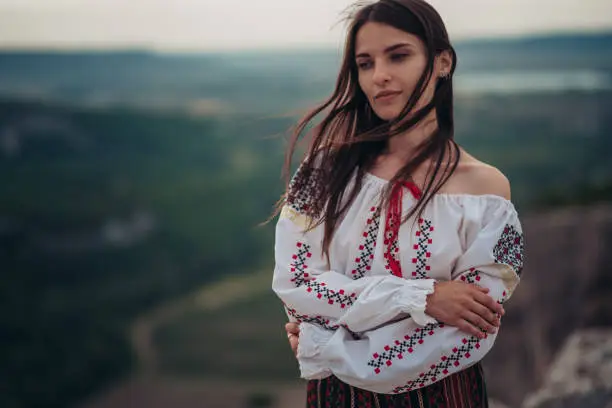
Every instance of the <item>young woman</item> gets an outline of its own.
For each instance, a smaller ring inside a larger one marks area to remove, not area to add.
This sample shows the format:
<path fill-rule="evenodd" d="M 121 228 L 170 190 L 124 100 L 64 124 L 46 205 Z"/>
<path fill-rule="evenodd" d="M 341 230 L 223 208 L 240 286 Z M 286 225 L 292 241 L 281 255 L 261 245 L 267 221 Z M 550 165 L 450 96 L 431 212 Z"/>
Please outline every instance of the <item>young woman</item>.
<path fill-rule="evenodd" d="M 325 116 L 309 133 L 312 137 L 308 152 L 288 186 L 287 194 L 279 204 L 280 215 L 276 228 L 274 290 L 283 302 L 291 321 L 286 328 L 298 359 L 302 378 L 308 379 L 307 407 L 486 407 L 488 403 L 480 361 L 493 345 L 505 302 L 516 288 L 523 263 L 523 236 L 517 213 L 510 200 L 510 184 L 501 172 L 471 156 L 454 142 L 452 78 L 457 59 L 439 14 L 423 0 L 381 0 L 356 10 L 349 27 L 344 58 L 333 95 L 299 123 L 287 155 L 287 172 L 297 140 L 318 114 Z"/>

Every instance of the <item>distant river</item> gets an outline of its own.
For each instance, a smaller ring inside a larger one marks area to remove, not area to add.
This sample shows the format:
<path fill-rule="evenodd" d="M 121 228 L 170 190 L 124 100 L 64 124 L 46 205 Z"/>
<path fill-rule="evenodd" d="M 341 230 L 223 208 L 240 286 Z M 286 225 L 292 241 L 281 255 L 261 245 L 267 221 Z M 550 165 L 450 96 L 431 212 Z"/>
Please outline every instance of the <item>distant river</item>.
<path fill-rule="evenodd" d="M 454 80 L 455 89 L 458 94 L 509 94 L 549 92 L 553 93 L 571 91 L 599 91 L 612 89 L 612 74 L 603 71 L 589 70 L 508 70 L 506 71 L 490 71 L 458 73 Z"/>

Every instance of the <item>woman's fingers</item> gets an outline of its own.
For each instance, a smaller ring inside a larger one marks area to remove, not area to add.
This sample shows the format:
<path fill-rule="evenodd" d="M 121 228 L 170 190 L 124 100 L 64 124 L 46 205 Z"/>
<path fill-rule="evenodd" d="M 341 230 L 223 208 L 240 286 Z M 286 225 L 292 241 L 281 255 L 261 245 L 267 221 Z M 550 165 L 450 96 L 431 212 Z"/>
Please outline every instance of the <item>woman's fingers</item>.
<path fill-rule="evenodd" d="M 498 316 L 488 308 L 477 302 L 473 302 L 471 310 L 485 320 L 490 324 L 494 326 L 499 327 L 500 323 Z"/>
<path fill-rule="evenodd" d="M 440 321 L 459 328 L 466 333 L 483 338 L 483 333 L 496 333 L 496 328 L 500 326 L 499 317 L 504 314 L 504 308 L 489 295 L 490 289 L 488 288 L 462 282 L 450 281 L 437 284 L 432 296 L 428 297 L 426 313 Z"/>
<path fill-rule="evenodd" d="M 294 322 L 290 322 L 285 324 L 285 329 L 288 334 L 300 335 L 299 334 L 299 324 Z"/>
<path fill-rule="evenodd" d="M 485 287 L 480 286 L 472 284 L 471 286 L 481 292 L 486 294 L 489 293 L 490 289 Z"/>
<path fill-rule="evenodd" d="M 292 352 L 297 356 L 297 349 L 299 341 L 299 323 L 290 322 L 285 324 L 285 328 Z"/>
<path fill-rule="evenodd" d="M 460 329 L 462 331 L 470 335 L 481 338 L 483 337 L 483 333 L 482 332 L 479 328 L 473 325 L 470 321 L 463 319 L 462 319 L 457 323 L 456 327 Z"/>
<path fill-rule="evenodd" d="M 289 334 L 289 336 L 288 336 L 291 349 L 295 356 L 296 355 L 297 357 L 297 349 L 299 341 L 299 337 L 297 335 L 293 334 Z"/>
<path fill-rule="evenodd" d="M 479 303 L 491 310 L 492 312 L 504 316 L 505 312 L 501 304 L 497 303 L 491 296 L 481 293 L 476 292 L 474 295 L 474 299 Z"/>
<path fill-rule="evenodd" d="M 471 312 L 466 312 L 464 316 L 463 316 L 465 320 L 469 321 L 472 325 L 477 327 L 481 335 L 484 331 L 492 334 L 496 334 L 496 328 L 481 317 L 475 313 Z"/>

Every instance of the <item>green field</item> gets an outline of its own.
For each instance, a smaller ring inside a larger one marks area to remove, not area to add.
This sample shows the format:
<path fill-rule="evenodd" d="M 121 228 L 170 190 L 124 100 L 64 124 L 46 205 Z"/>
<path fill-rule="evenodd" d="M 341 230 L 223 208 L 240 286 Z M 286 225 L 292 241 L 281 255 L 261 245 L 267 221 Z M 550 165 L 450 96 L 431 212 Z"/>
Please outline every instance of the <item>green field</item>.
<path fill-rule="evenodd" d="M 299 378 L 297 364 L 290 350 L 284 330 L 286 318 L 279 301 L 270 292 L 253 296 L 218 310 L 191 309 L 167 324 L 159 327 L 154 334 L 154 341 L 159 354 L 159 368 L 161 374 L 180 377 L 193 376 L 201 378 L 249 381 L 290 381 Z"/>
<path fill-rule="evenodd" d="M 5 335 L 0 338 L 0 378 L 8 379 L 7 391 L 0 393 L 1 408 L 69 406 L 140 368 L 138 350 L 133 350 L 128 334 L 136 321 L 190 294 L 195 289 L 240 273 L 259 271 L 272 260 L 273 226 L 255 227 L 268 216 L 283 187 L 279 176 L 285 141 L 279 137 L 296 118 L 277 116 L 194 117 L 181 112 L 148 112 L 130 108 L 97 109 L 3 99 L 0 103 L 0 265 L 6 284 L 0 287 L 0 318 Z M 612 180 L 612 92 L 523 95 L 457 100 L 457 141 L 481 159 L 499 167 L 511 180 L 515 204 L 522 211 L 554 205 L 611 200 Z M 279 302 L 274 302 L 265 279 L 260 293 L 213 312 L 208 307 L 192 307 L 155 327 L 152 344 L 160 350 L 156 367 L 170 375 L 252 379 L 262 374 L 272 380 L 296 378 L 297 370 L 283 334 L 284 316 Z"/>

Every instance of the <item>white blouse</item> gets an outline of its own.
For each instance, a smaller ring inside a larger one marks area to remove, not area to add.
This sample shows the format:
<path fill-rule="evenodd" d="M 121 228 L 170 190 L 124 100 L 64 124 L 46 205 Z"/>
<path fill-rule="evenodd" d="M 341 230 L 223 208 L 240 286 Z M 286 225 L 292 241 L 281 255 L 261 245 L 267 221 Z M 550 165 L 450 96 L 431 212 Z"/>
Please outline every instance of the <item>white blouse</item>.
<path fill-rule="evenodd" d="M 459 280 L 490 288 L 489 294 L 501 304 L 508 299 L 517 285 L 523 264 L 523 234 L 516 210 L 510 201 L 494 195 L 436 194 L 428 204 L 419 220 L 411 219 L 401 225 L 397 240 L 390 242 L 384 234 L 386 212 L 379 209 L 381 193 L 389 182 L 366 172 L 360 191 L 337 228 L 330 247 L 330 265 L 322 254 L 323 225 L 307 231 L 305 227 L 309 224 L 308 201 L 313 184 L 299 182 L 301 175 L 299 169 L 290 185 L 288 197 L 276 227 L 273 289 L 280 298 L 291 321 L 300 322 L 300 335 L 297 355 L 302 379 L 318 379 L 333 375 L 352 386 L 380 393 L 393 394 L 405 392 L 429 385 L 480 361 L 492 347 L 496 336 L 489 334 L 482 340 L 440 323 L 425 313 L 426 296 L 432 293 L 434 281 Z M 391 274 L 387 253 L 391 253 L 401 265 L 402 277 Z M 403 215 L 415 204 L 416 200 L 411 194 L 403 194 Z"/>

